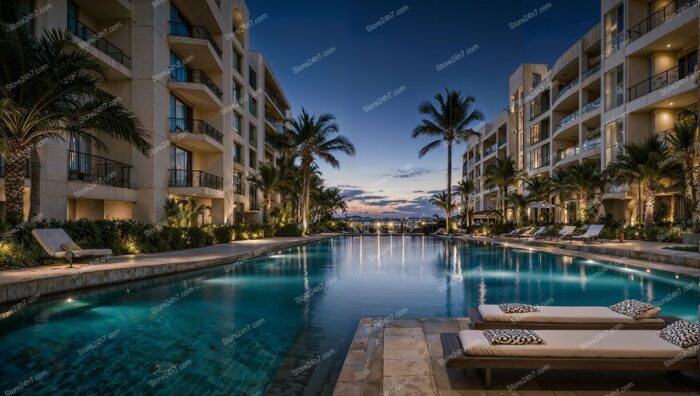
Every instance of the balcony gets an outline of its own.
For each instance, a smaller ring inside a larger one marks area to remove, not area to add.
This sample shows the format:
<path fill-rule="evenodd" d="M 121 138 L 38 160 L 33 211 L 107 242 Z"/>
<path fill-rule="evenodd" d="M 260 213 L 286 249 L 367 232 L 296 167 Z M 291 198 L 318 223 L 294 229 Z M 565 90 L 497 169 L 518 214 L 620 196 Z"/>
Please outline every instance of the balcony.
<path fill-rule="evenodd" d="M 223 72 L 222 55 L 222 51 L 207 28 L 203 26 L 192 25 L 171 21 L 169 21 L 169 43 L 174 52 L 184 60 L 192 55 L 192 60 L 189 65 L 202 70 Z"/>
<path fill-rule="evenodd" d="M 560 90 L 554 100 L 555 102 L 564 96 L 567 92 L 571 91 L 574 87 L 578 85 L 580 79 L 576 78 Z"/>
<path fill-rule="evenodd" d="M 673 19 L 680 14 L 699 3 L 700 1 L 696 0 L 673 0 L 663 7 L 650 15 L 650 16 L 634 26 L 628 30 L 628 37 L 630 41 L 636 40 L 650 32 L 656 28 Z"/>
<path fill-rule="evenodd" d="M 102 157 L 70 150 L 68 150 L 68 181 L 79 181 L 104 186 L 124 188 L 131 188 L 130 181 L 130 177 L 132 166 L 127 164 Z"/>
<path fill-rule="evenodd" d="M 590 77 L 600 72 L 601 68 L 601 64 L 600 63 L 588 70 L 582 74 L 581 80 L 584 81 Z"/>
<path fill-rule="evenodd" d="M 601 106 L 601 99 L 599 96 L 598 98 L 584 106 L 581 111 L 581 115 L 585 115 L 594 111 L 600 108 Z"/>
<path fill-rule="evenodd" d="M 182 195 L 197 195 L 198 197 L 213 198 L 224 198 L 223 185 L 223 178 L 200 170 L 191 170 L 169 169 L 169 178 L 168 185 L 170 193 Z"/>
<path fill-rule="evenodd" d="M 598 137 L 596 138 L 592 138 L 587 140 L 583 142 L 582 147 L 582 151 L 584 152 L 594 150 L 599 148 L 601 144 L 601 139 L 602 138 Z"/>
<path fill-rule="evenodd" d="M 573 123 L 579 116 L 579 112 L 577 111 L 561 119 L 557 124 L 557 130 L 561 129 Z"/>
<path fill-rule="evenodd" d="M 571 159 L 579 155 L 580 154 L 580 150 L 579 146 L 572 146 L 574 147 L 570 147 L 563 150 L 559 150 L 557 154 L 557 163 L 563 162 L 569 159 Z"/>
<path fill-rule="evenodd" d="M 499 145 L 498 143 L 494 143 L 487 147 L 488 148 L 484 149 L 483 156 L 484 158 L 494 153 L 498 150 Z"/>
<path fill-rule="evenodd" d="M 651 77 L 633 86 L 628 89 L 628 103 L 648 94 L 678 82 L 687 76 L 690 76 L 694 74 L 695 70 L 688 73 L 681 73 L 680 67 L 678 66 L 672 68 Z"/>
<path fill-rule="evenodd" d="M 507 142 L 507 140 L 504 136 L 503 138 L 499 138 L 498 141 L 498 147 L 500 147 L 506 144 Z"/>
<path fill-rule="evenodd" d="M 184 148 L 192 151 L 211 152 L 223 152 L 223 142 L 224 134 L 209 124 L 202 120 L 197 119 L 175 118 L 171 117 L 169 120 L 169 132 L 175 134 L 185 134 L 178 137 L 178 144 Z"/>
<path fill-rule="evenodd" d="M 169 88 L 177 93 L 193 105 L 208 110 L 219 110 L 222 106 L 223 91 L 211 80 L 207 74 L 200 70 L 178 69 L 170 74 L 170 78 L 168 84 Z"/>
<path fill-rule="evenodd" d="M 68 15 L 66 28 L 74 37 L 76 44 L 82 49 L 90 53 L 103 63 L 107 68 L 106 77 L 114 80 L 131 78 L 131 70 L 132 59 L 121 49 L 109 41 L 103 38 L 106 31 L 96 32 L 88 27 L 71 15 Z"/>

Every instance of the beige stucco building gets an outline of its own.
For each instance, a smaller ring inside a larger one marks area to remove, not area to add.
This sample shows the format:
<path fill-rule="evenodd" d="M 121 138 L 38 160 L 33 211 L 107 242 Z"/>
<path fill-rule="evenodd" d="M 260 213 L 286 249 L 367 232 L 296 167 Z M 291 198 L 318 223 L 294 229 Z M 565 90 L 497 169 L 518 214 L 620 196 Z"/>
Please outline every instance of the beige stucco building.
<path fill-rule="evenodd" d="M 262 220 L 259 210 L 260 194 L 246 178 L 260 161 L 273 160 L 276 154 L 265 138 L 271 132 L 277 130 L 291 117 L 290 105 L 271 68 L 262 55 L 249 49 L 249 34 L 254 23 L 264 23 L 265 16 L 250 16 L 244 0 L 175 0 L 167 1 L 133 0 L 16 0 L 3 3 L 3 16 L 31 17 L 30 28 L 39 36 L 45 29 L 62 28 L 74 34 L 76 47 L 87 51 L 105 66 L 103 90 L 134 112 L 150 135 L 153 152 L 146 157 L 125 143 L 105 138 L 110 151 L 101 151 L 78 139 L 48 142 L 39 148 L 40 170 L 40 212 L 45 218 L 68 219 L 133 219 L 154 224 L 163 220 L 165 198 L 188 199 L 212 207 L 201 214 L 201 222 L 256 222 Z M 24 196 L 29 197 L 29 182 Z"/>
<path fill-rule="evenodd" d="M 560 56 L 551 68 L 542 64 L 521 65 L 509 80 L 509 108 L 480 129 L 482 139 L 471 138 L 463 157 L 463 176 L 476 180 L 477 191 L 471 204 L 478 218 L 487 219 L 490 211 L 496 208 L 497 189 L 482 182 L 484 169 L 498 157 L 515 156 L 519 166 L 528 176 L 551 175 L 554 170 L 588 159 L 599 161 L 602 170 L 624 150 L 624 145 L 638 142 L 655 133 L 665 138 L 672 126 L 677 113 L 684 108 L 696 109 L 698 100 L 697 71 L 698 39 L 700 7 L 697 0 L 602 0 L 600 21 Z M 637 186 L 612 186 L 600 197 L 601 209 L 629 225 L 639 222 L 639 203 Z M 667 209 L 666 220 L 681 218 L 685 209 L 681 191 L 672 189 L 661 192 L 656 201 Z M 557 221 L 567 221 L 566 203 L 553 196 L 551 201 L 561 205 L 556 214 Z"/>

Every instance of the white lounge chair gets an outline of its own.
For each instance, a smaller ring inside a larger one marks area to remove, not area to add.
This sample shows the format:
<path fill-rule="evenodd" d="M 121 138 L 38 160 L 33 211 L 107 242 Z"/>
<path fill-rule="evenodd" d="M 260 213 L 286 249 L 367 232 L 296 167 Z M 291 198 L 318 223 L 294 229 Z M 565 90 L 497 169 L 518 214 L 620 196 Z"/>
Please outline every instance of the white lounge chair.
<path fill-rule="evenodd" d="M 73 258 L 90 257 L 105 257 L 107 258 L 113 254 L 112 249 L 88 249 L 64 250 L 63 245 L 70 244 L 76 245 L 64 230 L 60 229 L 33 229 L 32 234 L 45 251 L 52 257 L 57 258 L 65 258 L 70 264 L 71 268 Z"/>
<path fill-rule="evenodd" d="M 555 239 L 557 241 L 561 239 L 565 239 L 571 237 L 576 228 L 575 226 L 564 226 L 559 232 Z"/>
<path fill-rule="evenodd" d="M 532 237 L 535 239 L 542 239 L 545 237 L 543 236 L 546 231 L 546 227 L 542 226 L 536 231 L 532 234 Z"/>
<path fill-rule="evenodd" d="M 516 236 L 520 234 L 521 230 L 520 228 L 517 228 L 507 233 L 504 233 L 499 236 L 503 237 L 507 237 Z"/>
<path fill-rule="evenodd" d="M 532 227 L 527 227 L 529 228 L 524 228 L 520 234 L 514 235 L 513 236 L 513 237 L 518 238 L 524 238 L 526 239 L 533 235 L 534 228 Z"/>
<path fill-rule="evenodd" d="M 587 229 L 584 234 L 580 235 L 572 236 L 571 238 L 571 242 L 574 240 L 580 240 L 585 243 L 591 241 L 596 240 L 600 241 L 599 236 L 602 231 L 604 227 L 603 225 L 598 225 L 594 224 Z"/>

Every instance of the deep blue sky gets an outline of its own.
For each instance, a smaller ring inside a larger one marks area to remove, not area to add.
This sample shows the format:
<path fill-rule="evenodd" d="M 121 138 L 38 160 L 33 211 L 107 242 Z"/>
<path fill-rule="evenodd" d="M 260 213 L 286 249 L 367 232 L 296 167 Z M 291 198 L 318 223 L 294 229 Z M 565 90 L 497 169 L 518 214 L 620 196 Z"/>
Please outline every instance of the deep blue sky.
<path fill-rule="evenodd" d="M 330 113 L 336 116 L 341 132 L 351 138 L 357 149 L 357 156 L 350 158 L 341 155 L 341 170 L 321 167 L 329 186 L 341 186 L 351 200 L 351 214 L 370 214 L 376 216 L 428 216 L 435 212 L 426 201 L 430 191 L 445 189 L 446 149 L 440 149 L 419 160 L 417 152 L 428 139 L 413 140 L 409 134 L 421 119 L 416 107 L 423 101 L 431 99 L 446 86 L 476 97 L 478 107 L 489 121 L 508 104 L 508 78 L 521 63 L 545 63 L 551 66 L 558 56 L 598 22 L 600 11 L 600 0 L 520 0 L 468 1 L 446 0 L 247 0 L 251 19 L 267 15 L 250 28 L 251 49 L 261 51 L 270 64 L 292 104 L 296 116 L 304 106 L 311 113 Z M 478 49 L 440 71 L 435 67 L 454 55 L 477 45 Z M 509 25 L 541 6 L 548 9 L 513 30 Z M 454 148 L 453 177 L 461 175 L 462 146 Z M 369 32 L 367 28 L 384 16 L 401 9 L 405 11 Z M 368 111 L 362 110 L 388 92 L 397 90 L 397 95 Z M 330 54 L 299 71 L 299 66 L 317 54 L 326 51 Z"/>

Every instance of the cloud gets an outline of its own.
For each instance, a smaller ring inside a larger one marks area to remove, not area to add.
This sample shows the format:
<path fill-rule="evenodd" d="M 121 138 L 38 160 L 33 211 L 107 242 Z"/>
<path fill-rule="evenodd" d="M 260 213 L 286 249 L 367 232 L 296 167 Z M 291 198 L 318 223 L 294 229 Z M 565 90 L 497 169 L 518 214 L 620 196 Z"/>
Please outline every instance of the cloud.
<path fill-rule="evenodd" d="M 403 179 L 417 177 L 425 175 L 433 172 L 433 170 L 426 168 L 400 168 L 391 171 L 383 176 L 392 178 Z"/>

